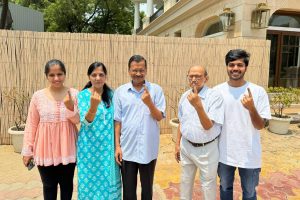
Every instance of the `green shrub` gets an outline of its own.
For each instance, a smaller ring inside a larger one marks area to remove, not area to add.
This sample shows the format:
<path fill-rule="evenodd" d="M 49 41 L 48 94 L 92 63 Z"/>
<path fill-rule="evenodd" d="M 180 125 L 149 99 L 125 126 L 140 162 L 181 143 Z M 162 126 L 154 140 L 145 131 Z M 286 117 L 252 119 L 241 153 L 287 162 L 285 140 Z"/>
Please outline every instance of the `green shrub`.
<path fill-rule="evenodd" d="M 290 107 L 292 103 L 296 103 L 299 102 L 299 96 L 300 92 L 299 89 L 295 88 L 291 88 L 275 87 L 269 87 L 267 91 L 269 94 L 269 98 L 271 109 L 273 110 L 274 114 L 275 117 L 284 118 L 287 116 L 284 116 L 283 111 L 286 108 Z"/>

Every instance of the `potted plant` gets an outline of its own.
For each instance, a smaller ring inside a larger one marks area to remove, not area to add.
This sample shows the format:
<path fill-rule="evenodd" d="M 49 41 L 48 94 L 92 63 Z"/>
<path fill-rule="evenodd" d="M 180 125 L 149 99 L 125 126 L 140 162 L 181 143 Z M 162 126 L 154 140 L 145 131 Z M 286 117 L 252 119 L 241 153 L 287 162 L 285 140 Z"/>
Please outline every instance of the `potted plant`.
<path fill-rule="evenodd" d="M 20 153 L 22 149 L 24 132 L 27 115 L 27 111 L 30 100 L 30 98 L 28 94 L 21 90 L 17 90 L 17 88 L 13 88 L 7 91 L 4 91 L 4 98 L 9 102 L 12 107 L 14 112 L 13 125 L 13 126 L 8 129 L 8 133 L 10 134 L 12 138 L 12 142 L 14 149 L 15 152 Z"/>
<path fill-rule="evenodd" d="M 300 88 L 291 88 L 291 89 L 296 96 L 296 100 L 297 101 L 293 102 L 299 104 L 300 100 Z"/>
<path fill-rule="evenodd" d="M 293 88 L 273 87 L 269 87 L 268 90 L 270 105 L 273 112 L 272 117 L 272 118 L 269 122 L 269 130 L 274 133 L 281 134 L 287 134 L 290 123 L 292 119 L 290 116 L 284 114 L 284 109 L 290 107 L 292 103 L 298 102 L 297 101 L 297 96 L 294 89 Z"/>
<path fill-rule="evenodd" d="M 298 110 L 300 106 L 300 104 L 299 106 L 300 100 L 300 88 L 293 88 L 293 91 L 296 96 L 296 101 L 294 105 Z M 298 119 L 298 128 L 300 128 L 299 117 L 300 119 L 300 112 L 299 112 L 297 113 L 296 114 L 296 115 Z"/>
<path fill-rule="evenodd" d="M 167 93 L 166 95 L 168 102 L 168 106 L 169 106 L 171 110 L 171 115 L 170 113 L 171 118 L 169 122 L 169 124 L 171 127 L 172 138 L 173 142 L 176 142 L 177 136 L 177 129 L 179 125 L 178 112 L 178 104 L 182 94 L 186 91 L 186 89 L 185 87 L 177 90 L 172 90 L 175 91 L 172 97 L 171 94 Z"/>

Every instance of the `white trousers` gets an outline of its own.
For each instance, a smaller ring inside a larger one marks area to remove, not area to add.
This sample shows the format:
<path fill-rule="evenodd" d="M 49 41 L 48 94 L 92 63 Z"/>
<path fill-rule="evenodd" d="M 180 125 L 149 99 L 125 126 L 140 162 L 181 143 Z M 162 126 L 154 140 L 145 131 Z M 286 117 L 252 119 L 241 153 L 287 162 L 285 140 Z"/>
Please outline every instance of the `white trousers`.
<path fill-rule="evenodd" d="M 181 163 L 182 169 L 180 189 L 180 200 L 192 200 L 194 181 L 197 168 L 199 168 L 202 193 L 203 195 L 202 200 L 216 200 L 216 190 L 217 186 L 216 184 L 217 172 L 219 156 L 218 143 L 218 139 L 204 146 L 200 147 L 195 147 L 182 137 L 181 142 L 180 149 Z"/>

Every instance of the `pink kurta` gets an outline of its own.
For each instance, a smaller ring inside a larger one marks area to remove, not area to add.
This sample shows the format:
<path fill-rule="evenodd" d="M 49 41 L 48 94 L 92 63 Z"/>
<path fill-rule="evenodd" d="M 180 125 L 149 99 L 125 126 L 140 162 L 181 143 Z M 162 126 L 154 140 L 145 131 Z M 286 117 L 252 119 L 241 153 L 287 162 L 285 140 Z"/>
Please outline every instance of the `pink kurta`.
<path fill-rule="evenodd" d="M 77 129 L 74 123 L 77 121 L 77 111 L 68 113 L 63 101 L 59 101 L 51 100 L 46 94 L 46 90 L 42 89 L 34 93 L 31 100 L 27 118 L 24 136 L 22 155 L 27 156 L 34 156 L 35 164 L 41 166 L 45 166 L 74 163 L 76 162 L 76 151 Z M 75 101 L 78 93 L 76 89 L 71 88 L 70 93 Z M 77 108 L 77 105 L 74 106 Z M 77 104 L 76 100 L 75 104 Z"/>

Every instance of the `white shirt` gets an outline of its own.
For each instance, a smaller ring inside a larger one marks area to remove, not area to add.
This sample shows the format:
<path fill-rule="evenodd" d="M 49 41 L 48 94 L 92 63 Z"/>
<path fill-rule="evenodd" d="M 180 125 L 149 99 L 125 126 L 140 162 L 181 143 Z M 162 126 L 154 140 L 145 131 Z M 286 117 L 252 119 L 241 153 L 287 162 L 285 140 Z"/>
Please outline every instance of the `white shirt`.
<path fill-rule="evenodd" d="M 224 99 L 225 113 L 225 119 L 219 141 L 219 146 L 220 156 L 219 161 L 227 165 L 245 168 L 261 168 L 261 153 L 260 132 L 253 125 L 250 116 L 249 111 L 242 105 L 241 100 L 244 96 L 244 94 L 248 94 L 247 88 L 250 88 L 255 106 L 258 113 L 262 118 L 267 119 L 271 118 L 268 96 L 265 90 L 261 87 L 252 83 L 248 82 L 244 85 L 240 87 L 230 87 L 227 82 L 215 86 L 216 90 L 220 91 Z"/>
<path fill-rule="evenodd" d="M 141 98 L 144 91 L 144 89 L 137 91 L 130 82 L 121 86 L 115 91 L 113 100 L 114 102 L 114 120 L 121 122 L 121 128 L 120 143 L 122 151 L 123 160 L 144 164 L 146 164 L 157 158 L 158 154 L 160 129 L 157 121 L 153 118 L 149 109 L 143 102 Z M 146 85 L 149 91 L 152 100 L 155 105 L 163 114 L 165 117 L 165 107 L 166 107 L 164 95 L 161 87 L 155 84 L 146 81 Z"/>
<path fill-rule="evenodd" d="M 178 115 L 180 123 L 180 130 L 183 137 L 188 140 L 195 143 L 203 143 L 208 142 L 216 138 L 220 134 L 221 130 L 221 126 L 224 120 L 224 112 L 223 99 L 220 93 L 213 89 L 204 86 L 198 94 L 200 97 L 205 111 L 209 118 L 214 121 L 213 127 L 208 130 L 206 130 L 203 128 L 198 116 L 196 109 L 191 105 L 187 98 L 187 97 L 192 91 L 190 90 L 186 91 L 182 96 L 179 102 L 179 110 Z"/>

